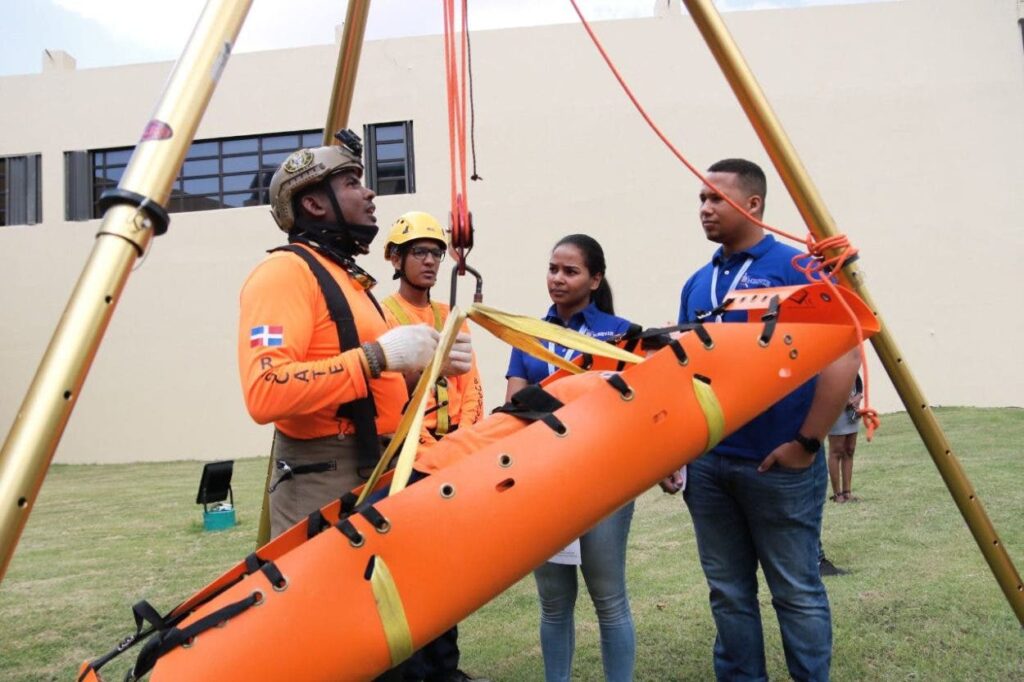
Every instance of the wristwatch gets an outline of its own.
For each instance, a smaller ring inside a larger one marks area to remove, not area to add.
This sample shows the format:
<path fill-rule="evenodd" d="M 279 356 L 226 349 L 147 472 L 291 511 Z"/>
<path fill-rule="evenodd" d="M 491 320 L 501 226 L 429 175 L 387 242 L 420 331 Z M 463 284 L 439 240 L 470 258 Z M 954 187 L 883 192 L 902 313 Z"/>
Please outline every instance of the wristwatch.
<path fill-rule="evenodd" d="M 798 432 L 793 440 L 800 444 L 808 454 L 816 454 L 821 448 L 822 444 L 819 439 L 804 436 Z"/>

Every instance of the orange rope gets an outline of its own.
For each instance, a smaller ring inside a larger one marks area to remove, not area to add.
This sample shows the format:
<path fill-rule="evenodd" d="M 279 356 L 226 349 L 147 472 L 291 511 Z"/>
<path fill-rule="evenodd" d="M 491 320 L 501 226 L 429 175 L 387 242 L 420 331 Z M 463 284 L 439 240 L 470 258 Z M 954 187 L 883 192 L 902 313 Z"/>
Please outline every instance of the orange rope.
<path fill-rule="evenodd" d="M 451 246 L 459 265 L 459 274 L 465 274 L 465 259 L 474 244 L 468 206 L 468 196 L 466 158 L 466 133 L 468 25 L 467 0 L 460 1 L 461 21 L 460 31 L 455 29 L 455 0 L 443 0 L 444 20 L 444 41 L 449 137 L 451 197 L 450 214 Z"/>
<path fill-rule="evenodd" d="M 718 188 L 678 150 L 647 113 L 634 94 L 594 33 L 575 0 L 569 0 L 587 33 L 605 62 L 635 108 L 654 133 L 687 169 L 704 184 L 750 221 L 764 229 L 794 241 L 803 243 L 807 250 L 807 254 L 801 254 L 793 258 L 793 267 L 804 273 L 810 282 L 821 281 L 827 284 L 853 321 L 858 339 L 858 347 L 864 380 L 864 408 L 858 411 L 865 424 L 869 442 L 880 423 L 877 413 L 869 404 L 869 371 L 863 346 L 864 342 L 863 330 L 856 316 L 839 292 L 829 273 L 840 269 L 857 254 L 857 249 L 850 245 L 848 238 L 841 234 L 818 241 L 810 233 L 802 239 L 766 223 L 752 215 Z M 826 251 L 837 250 L 836 256 L 826 257 Z"/>

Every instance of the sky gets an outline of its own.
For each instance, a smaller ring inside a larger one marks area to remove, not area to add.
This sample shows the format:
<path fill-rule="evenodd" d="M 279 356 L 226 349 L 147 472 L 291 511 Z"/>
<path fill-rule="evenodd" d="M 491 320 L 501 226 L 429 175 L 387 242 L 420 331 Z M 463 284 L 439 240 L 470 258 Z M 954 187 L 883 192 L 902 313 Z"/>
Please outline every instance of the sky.
<path fill-rule="evenodd" d="M 40 73 L 43 49 L 66 51 L 76 59 L 78 69 L 177 59 L 206 0 L 0 0 L 0 75 Z M 334 43 L 335 26 L 344 22 L 346 0 L 255 0 L 233 51 L 244 52 Z M 569 0 L 469 0 L 470 30 L 573 22 L 578 21 Z M 372 0 L 367 27 L 367 40 L 442 33 L 441 1 L 434 0 Z M 655 3 L 669 0 L 576 0 L 588 21 L 651 16 Z M 836 4 L 851 4 L 883 0 L 714 0 L 719 11 L 771 9 Z"/>

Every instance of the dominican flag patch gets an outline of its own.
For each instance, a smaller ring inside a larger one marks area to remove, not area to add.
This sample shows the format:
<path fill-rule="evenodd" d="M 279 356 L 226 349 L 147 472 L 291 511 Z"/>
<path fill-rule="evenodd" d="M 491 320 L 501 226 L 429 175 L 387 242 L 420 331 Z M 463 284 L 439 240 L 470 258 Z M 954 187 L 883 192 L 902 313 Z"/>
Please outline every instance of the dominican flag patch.
<path fill-rule="evenodd" d="M 251 328 L 250 339 L 250 347 L 268 346 L 269 347 L 282 346 L 284 337 L 283 326 L 279 325 L 262 325 Z"/>

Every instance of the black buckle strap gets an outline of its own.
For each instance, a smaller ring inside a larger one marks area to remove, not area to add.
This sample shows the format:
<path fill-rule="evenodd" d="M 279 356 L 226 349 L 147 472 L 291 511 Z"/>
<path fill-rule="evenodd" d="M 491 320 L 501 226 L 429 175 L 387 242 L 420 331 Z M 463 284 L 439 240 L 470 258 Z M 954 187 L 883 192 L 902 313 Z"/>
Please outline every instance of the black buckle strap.
<path fill-rule="evenodd" d="M 311 539 L 327 528 L 330 524 L 326 520 L 320 510 L 316 510 L 308 515 L 306 528 L 307 530 L 307 539 Z"/>
<path fill-rule="evenodd" d="M 358 513 L 368 520 L 376 531 L 380 533 L 387 532 L 390 528 L 390 523 L 387 518 L 382 515 L 373 505 L 368 505 L 360 508 Z"/>
<path fill-rule="evenodd" d="M 190 641 L 203 632 L 235 617 L 265 598 L 261 592 L 256 591 L 246 598 L 217 610 L 183 629 L 172 629 L 163 633 L 158 633 L 148 640 L 141 651 L 131 672 L 132 679 L 138 679 L 151 670 L 159 659 L 173 649 Z"/>
<path fill-rule="evenodd" d="M 529 385 L 513 395 L 508 403 L 494 410 L 494 412 L 506 413 L 529 422 L 542 421 L 550 428 L 560 435 L 566 434 L 567 429 L 563 423 L 551 413 L 563 407 L 563 403 L 538 385 Z"/>
<path fill-rule="evenodd" d="M 770 301 L 768 311 L 760 319 L 765 323 L 758 341 L 761 346 L 767 346 L 774 334 L 777 322 L 780 303 L 780 299 L 778 295 L 774 295 Z"/>
<path fill-rule="evenodd" d="M 671 339 L 668 345 L 672 350 L 679 364 L 684 366 L 688 364 L 688 357 L 684 349 L 678 339 Z"/>
<path fill-rule="evenodd" d="M 711 349 L 714 345 L 713 340 L 703 324 L 700 322 L 693 322 L 678 325 L 677 329 L 684 332 L 691 331 L 695 333 L 701 341 L 703 345 L 706 349 Z"/>
<path fill-rule="evenodd" d="M 358 495 L 351 491 L 344 494 L 339 498 L 340 506 L 339 516 L 346 516 L 352 513 L 358 500 Z"/>
<path fill-rule="evenodd" d="M 620 396 L 626 399 L 631 399 L 634 393 L 633 390 L 619 374 L 613 374 L 605 378 L 607 383 L 612 386 L 615 390 L 619 392 Z"/>
<path fill-rule="evenodd" d="M 365 540 L 364 536 L 362 535 L 348 519 L 341 519 L 334 527 L 345 536 L 354 547 L 362 546 Z"/>

